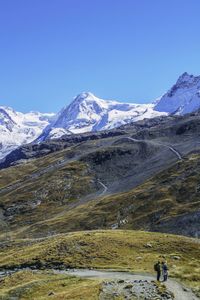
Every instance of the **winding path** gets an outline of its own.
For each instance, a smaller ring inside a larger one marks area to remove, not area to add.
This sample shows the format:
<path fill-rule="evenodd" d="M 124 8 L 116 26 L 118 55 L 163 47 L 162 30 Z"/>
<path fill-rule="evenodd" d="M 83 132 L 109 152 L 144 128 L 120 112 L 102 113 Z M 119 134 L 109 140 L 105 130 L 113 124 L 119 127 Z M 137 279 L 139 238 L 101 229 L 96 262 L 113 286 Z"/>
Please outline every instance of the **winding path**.
<path fill-rule="evenodd" d="M 60 160 L 57 162 L 49 166 L 42 168 L 38 171 L 33 172 L 15 183 L 9 185 L 0 189 L 0 193 L 1 195 L 7 192 L 9 192 L 15 189 L 24 185 L 26 185 L 30 182 L 49 172 L 55 171 L 61 168 L 67 164 L 71 163 L 75 161 L 81 157 L 81 155 L 78 155 L 74 158 L 67 158 Z M 158 142 L 147 140 L 137 139 L 130 137 L 126 137 L 125 135 L 124 139 L 126 139 L 139 143 L 146 143 L 158 145 L 162 146 L 166 148 L 167 148 L 177 156 L 179 160 L 183 159 L 180 153 L 171 146 L 166 145 Z M 108 188 L 105 184 L 98 180 L 99 183 L 104 189 L 100 196 L 102 196 L 107 192 Z M 79 145 L 77 145 L 73 147 L 75 148 Z"/>
<path fill-rule="evenodd" d="M 179 160 L 182 160 L 183 159 L 180 153 L 171 146 L 166 145 L 158 142 L 145 140 L 142 140 L 129 137 L 123 137 L 126 139 L 139 143 L 149 143 L 157 145 L 162 146 L 169 149 L 170 151 L 174 153 Z M 99 180 L 98 181 L 99 183 L 103 188 L 104 189 L 100 195 L 101 196 L 102 196 L 107 193 L 108 188 L 104 183 Z"/>
<path fill-rule="evenodd" d="M 166 145 L 158 142 L 145 140 L 141 140 L 129 137 L 124 137 L 135 142 L 140 142 L 138 143 L 144 142 L 153 144 L 162 146 L 167 148 L 177 156 L 179 160 L 182 160 L 183 159 L 180 153 L 171 146 Z"/>
<path fill-rule="evenodd" d="M 100 270 L 78 269 L 62 270 L 56 269 L 50 269 L 56 274 L 64 274 L 72 276 L 75 276 L 83 278 L 94 279 L 101 279 L 110 282 L 119 280 L 119 285 L 121 280 L 128 281 L 131 283 L 142 281 L 150 282 L 155 281 L 155 276 L 148 274 L 143 274 L 119 271 L 114 271 L 109 269 L 105 270 Z M 197 296 L 195 296 L 191 290 L 185 287 L 180 283 L 173 279 L 169 279 L 165 284 L 168 290 L 174 294 L 174 300 L 200 300 Z M 10 275 L 24 269 L 20 269 L 16 270 L 8 270 L 0 273 L 0 278 Z M 34 272 L 40 271 L 39 268 L 38 270 L 34 270 Z"/>
<path fill-rule="evenodd" d="M 108 188 L 106 185 L 99 180 L 98 181 L 99 183 L 104 189 L 100 195 L 101 196 L 102 196 L 107 192 Z"/>
<path fill-rule="evenodd" d="M 156 279 L 152 275 L 144 274 L 137 274 L 126 272 L 117 272 L 110 270 L 102 271 L 96 270 L 80 269 L 74 269 L 76 270 L 62 271 L 54 271 L 57 272 L 62 272 L 62 273 L 80 277 L 88 278 L 93 279 L 95 278 L 111 280 L 119 280 L 117 279 L 129 280 L 133 281 L 134 280 L 144 280 L 151 281 Z M 192 292 L 190 289 L 187 289 L 182 285 L 176 281 L 172 279 L 169 279 L 165 284 L 168 290 L 172 292 L 174 294 L 175 300 L 199 300 Z"/>

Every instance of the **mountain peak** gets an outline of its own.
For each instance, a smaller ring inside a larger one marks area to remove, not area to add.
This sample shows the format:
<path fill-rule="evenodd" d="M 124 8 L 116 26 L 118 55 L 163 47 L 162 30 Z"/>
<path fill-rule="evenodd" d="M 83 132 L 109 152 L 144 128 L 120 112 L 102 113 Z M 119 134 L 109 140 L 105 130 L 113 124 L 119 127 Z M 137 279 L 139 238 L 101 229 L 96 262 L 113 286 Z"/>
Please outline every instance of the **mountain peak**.
<path fill-rule="evenodd" d="M 195 76 L 191 74 L 191 75 L 186 72 L 184 72 L 178 79 L 176 83 L 176 85 L 183 85 L 181 84 L 185 85 L 183 84 L 195 85 L 200 83 L 200 76 Z"/>
<path fill-rule="evenodd" d="M 186 72 L 184 72 L 178 79 L 177 81 L 167 93 L 163 96 L 155 107 L 156 111 L 164 111 L 173 114 L 179 114 L 181 115 L 195 111 L 200 108 L 200 76 L 197 76 L 191 75 Z"/>
<path fill-rule="evenodd" d="M 177 83 L 177 84 L 182 82 L 186 82 L 191 80 L 195 78 L 195 76 L 193 75 L 191 75 L 186 72 L 185 72 L 178 78 Z"/>
<path fill-rule="evenodd" d="M 74 98 L 73 102 L 81 102 L 88 99 L 89 100 L 94 100 L 94 101 L 98 99 L 93 93 L 89 92 L 83 92 L 79 94 L 75 97 Z"/>

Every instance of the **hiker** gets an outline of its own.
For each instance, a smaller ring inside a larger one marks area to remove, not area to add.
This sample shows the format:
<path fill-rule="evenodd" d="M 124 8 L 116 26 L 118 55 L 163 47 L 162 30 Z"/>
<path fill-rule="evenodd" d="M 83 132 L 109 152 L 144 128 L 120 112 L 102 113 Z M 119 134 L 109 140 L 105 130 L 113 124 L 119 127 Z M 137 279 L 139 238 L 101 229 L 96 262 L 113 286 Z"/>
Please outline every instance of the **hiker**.
<path fill-rule="evenodd" d="M 167 281 L 168 277 L 168 269 L 167 262 L 164 262 L 163 260 L 162 265 L 162 269 L 163 281 Z"/>
<path fill-rule="evenodd" d="M 154 269 L 157 273 L 157 281 L 160 281 L 161 271 L 161 264 L 159 260 L 154 266 Z"/>

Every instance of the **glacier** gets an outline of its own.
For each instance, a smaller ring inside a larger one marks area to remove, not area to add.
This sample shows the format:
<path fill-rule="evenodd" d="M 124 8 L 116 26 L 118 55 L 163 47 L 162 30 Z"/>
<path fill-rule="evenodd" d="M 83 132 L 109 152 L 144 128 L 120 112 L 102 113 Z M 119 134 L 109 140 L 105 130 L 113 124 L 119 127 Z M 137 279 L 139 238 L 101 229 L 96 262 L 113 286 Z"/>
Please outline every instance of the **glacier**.
<path fill-rule="evenodd" d="M 151 103 L 149 104 L 145 104 L 123 103 L 116 101 L 100 99 L 90 92 L 83 92 L 74 98 L 71 104 L 62 109 L 58 114 L 53 122 L 48 125 L 44 130 L 37 140 L 40 142 L 48 139 L 60 137 L 64 134 L 79 134 L 87 132 L 95 131 L 108 130 L 131 122 L 135 122 L 147 118 L 151 118 L 156 117 L 162 115 L 168 115 L 164 112 L 155 111 L 154 108 L 155 104 Z"/>
<path fill-rule="evenodd" d="M 123 125 L 145 119 L 174 114 L 175 115 L 183 115 L 200 109 L 200 76 L 189 75 L 186 71 L 180 76 L 176 82 L 164 95 L 152 102 L 147 104 L 127 103 L 110 100 L 105 100 L 97 97 L 90 92 L 83 92 L 74 98 L 70 104 L 62 108 L 59 113 L 45 113 L 35 112 L 23 113 L 14 111 L 11 107 L 0 106 L 0 159 L 2 159 L 9 153 L 16 148 L 24 144 L 34 142 L 38 143 L 50 139 L 56 139 L 62 137 L 63 135 L 80 134 L 87 132 L 107 130 Z"/>
<path fill-rule="evenodd" d="M 37 112 L 23 113 L 14 111 L 12 108 L 4 106 L 0 106 L 0 159 L 4 158 L 8 154 L 15 149 L 23 144 L 29 143 L 33 141 L 41 134 L 43 130 L 52 120 L 55 115 L 54 113 L 41 113 Z"/>

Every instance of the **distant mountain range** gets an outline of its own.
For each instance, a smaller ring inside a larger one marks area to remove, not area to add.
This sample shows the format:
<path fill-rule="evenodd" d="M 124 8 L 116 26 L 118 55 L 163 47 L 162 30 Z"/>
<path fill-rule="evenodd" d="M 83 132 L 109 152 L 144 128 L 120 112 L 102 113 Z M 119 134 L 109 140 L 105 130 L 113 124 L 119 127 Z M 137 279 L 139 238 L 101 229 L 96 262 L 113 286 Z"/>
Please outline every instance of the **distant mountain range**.
<path fill-rule="evenodd" d="M 11 107 L 0 106 L 0 159 L 5 156 L 14 149 L 23 144 L 29 143 L 33 141 L 41 134 L 43 130 L 52 120 L 55 114 L 44 114 L 37 112 L 33 112 L 22 114 L 24 113 L 14 111 Z"/>
<path fill-rule="evenodd" d="M 39 142 L 49 139 L 53 139 L 61 137 L 62 135 L 77 134 L 88 132 L 105 130 L 110 129 L 141 120 L 158 116 L 172 114 L 182 115 L 196 110 L 200 108 L 200 76 L 195 76 L 184 73 L 178 79 L 175 85 L 165 94 L 158 100 L 148 104 L 121 103 L 116 101 L 105 100 L 98 98 L 91 93 L 85 92 L 75 97 L 71 104 L 63 108 L 57 115 L 53 113 L 46 113 L 32 112 L 24 114 L 7 107 L 1 106 L 0 109 L 0 149 L 1 147 L 0 159 L 4 157 L 10 152 L 19 146 L 23 144 L 29 143 L 34 141 Z"/>

